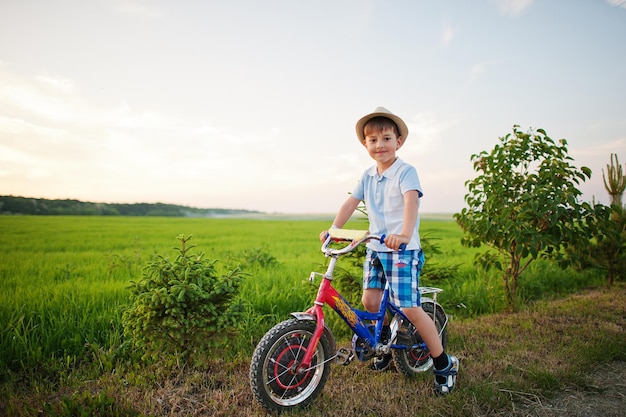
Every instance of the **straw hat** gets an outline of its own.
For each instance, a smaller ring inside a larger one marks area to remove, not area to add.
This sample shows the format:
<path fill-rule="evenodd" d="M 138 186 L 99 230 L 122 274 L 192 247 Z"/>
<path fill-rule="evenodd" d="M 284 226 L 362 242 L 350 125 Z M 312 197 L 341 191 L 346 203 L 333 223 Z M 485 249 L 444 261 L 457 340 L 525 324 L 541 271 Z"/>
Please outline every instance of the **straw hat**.
<path fill-rule="evenodd" d="M 377 107 L 373 113 L 368 114 L 357 121 L 356 128 L 356 132 L 359 139 L 362 144 L 365 140 L 364 135 L 364 126 L 371 118 L 382 116 L 390 119 L 397 125 L 399 132 L 399 136 L 403 137 L 403 143 L 405 142 L 407 137 L 409 133 L 407 126 L 401 118 L 395 115 L 385 108 L 383 107 Z"/>

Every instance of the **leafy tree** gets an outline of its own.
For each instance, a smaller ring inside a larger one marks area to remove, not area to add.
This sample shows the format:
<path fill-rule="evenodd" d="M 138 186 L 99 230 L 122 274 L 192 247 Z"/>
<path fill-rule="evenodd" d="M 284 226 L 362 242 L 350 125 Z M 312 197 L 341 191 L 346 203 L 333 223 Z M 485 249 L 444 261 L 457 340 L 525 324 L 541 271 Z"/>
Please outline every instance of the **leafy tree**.
<path fill-rule="evenodd" d="M 476 262 L 486 268 L 493 267 L 501 271 L 508 308 L 514 308 L 519 277 L 531 262 L 542 256 L 563 259 L 562 244 L 566 242 L 573 245 L 586 240 L 592 223 L 586 221 L 593 216 L 590 204 L 578 202 L 581 192 L 576 187 L 591 176 L 591 171 L 588 167 L 577 168 L 571 165 L 572 158 L 568 156 L 566 139 L 561 139 L 557 143 L 549 137 L 543 129 L 527 133 L 522 132 L 518 125 L 514 125 L 513 132 L 504 136 L 491 152 L 484 151 L 471 157 L 475 171 L 479 173 L 477 177 L 464 183 L 469 188 L 464 200 L 469 206 L 453 216 L 464 231 L 463 245 L 477 247 L 484 243 L 497 252 L 490 251 L 477 255 Z"/>
<path fill-rule="evenodd" d="M 177 238 L 181 243 L 180 253 L 173 262 L 161 256 L 146 266 L 142 279 L 138 282 L 132 282 L 130 287 L 132 304 L 123 314 L 123 322 L 125 333 L 136 345 L 144 348 L 147 354 L 154 354 L 163 351 L 180 355 L 184 358 L 207 347 L 209 340 L 224 335 L 226 331 L 236 327 L 243 312 L 243 303 L 238 297 L 242 274 L 238 268 L 221 275 L 216 271 L 215 262 L 204 259 L 204 253 L 193 255 L 188 251 L 194 246 L 186 244 L 192 238 L 181 235 Z"/>

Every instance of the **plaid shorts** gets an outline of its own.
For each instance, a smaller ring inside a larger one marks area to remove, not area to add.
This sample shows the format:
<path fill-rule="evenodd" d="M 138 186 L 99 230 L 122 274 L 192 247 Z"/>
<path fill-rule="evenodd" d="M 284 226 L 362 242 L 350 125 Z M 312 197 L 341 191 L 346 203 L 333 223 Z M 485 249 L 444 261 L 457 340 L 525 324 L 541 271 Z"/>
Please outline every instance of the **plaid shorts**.
<path fill-rule="evenodd" d="M 377 252 L 368 248 L 364 265 L 364 270 L 363 289 L 384 289 L 386 281 L 389 280 L 390 294 L 390 300 L 397 306 L 403 308 L 415 307 L 421 305 L 419 289 L 419 276 L 425 260 L 424 255 L 422 250 L 408 250 L 400 252 Z"/>

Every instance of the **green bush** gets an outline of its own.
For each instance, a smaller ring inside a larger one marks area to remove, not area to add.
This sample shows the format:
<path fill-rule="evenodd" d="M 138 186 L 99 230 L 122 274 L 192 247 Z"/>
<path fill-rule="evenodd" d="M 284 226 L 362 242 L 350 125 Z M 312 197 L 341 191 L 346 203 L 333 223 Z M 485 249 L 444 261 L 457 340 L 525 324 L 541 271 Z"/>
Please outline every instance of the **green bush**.
<path fill-rule="evenodd" d="M 188 252 L 193 246 L 186 245 L 191 238 L 181 235 L 177 237 L 181 244 L 180 253 L 173 262 L 164 257 L 158 256 L 144 268 L 143 278 L 130 286 L 132 305 L 124 311 L 122 318 L 125 334 L 137 346 L 145 349 L 147 355 L 153 355 L 161 352 L 179 355 L 185 359 L 195 352 L 204 352 L 210 347 L 208 342 L 224 342 L 229 330 L 236 329 L 244 310 L 243 303 L 239 296 L 242 274 L 239 267 L 220 275 L 215 267 L 216 261 L 204 260 L 204 253 L 193 255 Z"/>
<path fill-rule="evenodd" d="M 271 254 L 267 248 L 256 248 L 252 250 L 244 250 L 241 256 L 240 263 L 244 268 L 248 268 L 252 267 L 256 265 L 262 268 L 268 268 L 277 266 L 279 263 L 275 257 Z"/>

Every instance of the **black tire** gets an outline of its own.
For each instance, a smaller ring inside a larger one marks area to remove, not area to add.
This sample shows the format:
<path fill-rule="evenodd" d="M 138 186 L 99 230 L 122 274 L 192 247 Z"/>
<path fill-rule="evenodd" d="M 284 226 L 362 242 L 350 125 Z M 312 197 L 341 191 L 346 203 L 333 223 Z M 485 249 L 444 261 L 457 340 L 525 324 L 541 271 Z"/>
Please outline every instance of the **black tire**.
<path fill-rule="evenodd" d="M 332 353 L 328 339 L 325 335 L 321 337 L 312 360 L 310 369 L 306 372 L 301 374 L 293 372 L 300 363 L 306 352 L 315 329 L 315 322 L 291 319 L 276 325 L 266 333 L 257 346 L 252 357 L 250 369 L 250 383 L 254 396 L 265 409 L 271 412 L 282 412 L 307 406 L 321 393 L 330 373 L 330 357 Z"/>
<path fill-rule="evenodd" d="M 413 349 L 394 349 L 392 352 L 393 359 L 397 370 L 408 376 L 414 376 L 419 373 L 426 371 L 432 367 L 432 360 L 430 352 L 427 348 L 415 348 Z M 445 313 L 439 308 L 436 309 L 433 302 L 422 302 L 422 308 L 430 317 L 434 317 L 435 324 L 443 346 L 445 350 L 447 343 L 447 332 L 444 326 L 446 319 Z M 412 339 L 414 344 L 422 343 L 422 338 L 416 331 L 412 324 L 407 324 L 403 323 L 403 326 L 408 326 L 407 332 L 412 335 Z"/>

